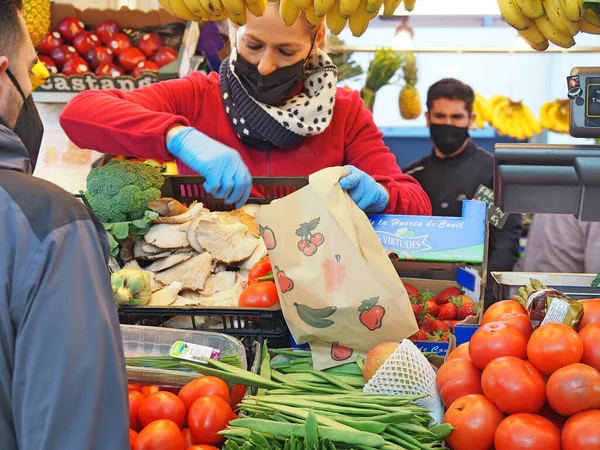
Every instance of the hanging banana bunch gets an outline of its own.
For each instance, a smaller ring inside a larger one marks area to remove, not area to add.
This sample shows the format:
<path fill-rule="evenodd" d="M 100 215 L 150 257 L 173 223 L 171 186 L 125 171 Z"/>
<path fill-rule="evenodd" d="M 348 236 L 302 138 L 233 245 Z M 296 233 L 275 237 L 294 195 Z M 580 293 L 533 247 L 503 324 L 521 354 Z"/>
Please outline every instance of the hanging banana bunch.
<path fill-rule="evenodd" d="M 485 126 L 487 114 L 486 112 L 488 103 L 487 99 L 480 94 L 475 92 L 475 96 L 473 104 L 473 111 L 476 115 L 474 127 L 475 129 L 479 128 L 483 129 Z"/>
<path fill-rule="evenodd" d="M 541 134 L 542 130 L 541 124 L 531 109 L 520 101 L 514 101 L 507 97 L 499 95 L 495 95 L 490 98 L 487 104 L 486 113 L 486 120 L 496 129 L 499 134 L 520 140 L 524 140 L 532 138 L 536 134 Z"/>
<path fill-rule="evenodd" d="M 559 99 L 545 103 L 540 110 L 541 126 L 552 132 L 569 134 L 569 124 L 570 118 L 569 103 L 569 99 Z"/>
<path fill-rule="evenodd" d="M 575 45 L 574 37 L 580 32 L 592 34 L 600 34 L 600 18 L 598 12 L 591 8 L 587 8 L 583 0 L 497 0 L 503 18 L 509 25 L 516 29 L 523 40 L 534 50 L 543 51 L 549 47 L 549 42 L 566 49 Z"/>
<path fill-rule="evenodd" d="M 314 25 L 325 23 L 332 34 L 339 35 L 347 25 L 354 36 L 359 37 L 366 31 L 371 20 L 379 14 L 383 7 L 383 17 L 391 17 L 404 1 L 404 10 L 412 11 L 417 0 L 279 0 L 279 11 L 285 26 L 292 26 L 302 14 Z M 258 18 L 264 14 L 268 0 L 158 0 L 162 7 L 172 15 L 186 20 L 202 22 L 228 19 L 241 26 L 246 25 L 248 12 Z M 28 0 L 32 2 L 47 2 L 50 0 Z"/>

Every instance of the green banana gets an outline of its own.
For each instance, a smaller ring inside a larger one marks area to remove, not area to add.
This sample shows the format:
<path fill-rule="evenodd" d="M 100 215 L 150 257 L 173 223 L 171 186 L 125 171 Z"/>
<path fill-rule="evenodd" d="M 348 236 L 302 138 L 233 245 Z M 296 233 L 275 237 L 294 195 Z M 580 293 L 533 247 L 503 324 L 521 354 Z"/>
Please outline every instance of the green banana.
<path fill-rule="evenodd" d="M 305 323 L 314 328 L 327 328 L 334 324 L 333 320 L 326 319 L 337 311 L 337 307 L 333 306 L 319 309 L 315 309 L 303 304 L 294 303 L 299 316 Z"/>

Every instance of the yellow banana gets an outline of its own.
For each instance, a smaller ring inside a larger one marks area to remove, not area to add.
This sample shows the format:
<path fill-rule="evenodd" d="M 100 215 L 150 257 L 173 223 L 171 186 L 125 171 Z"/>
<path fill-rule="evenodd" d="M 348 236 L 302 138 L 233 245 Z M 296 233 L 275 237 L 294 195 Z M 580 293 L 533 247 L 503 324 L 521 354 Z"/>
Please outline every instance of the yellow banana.
<path fill-rule="evenodd" d="M 561 9 L 569 20 L 573 22 L 579 22 L 584 14 L 584 0 L 559 0 L 559 2 Z"/>
<path fill-rule="evenodd" d="M 536 134 L 541 134 L 542 131 L 540 122 L 535 115 L 531 109 L 526 105 L 521 105 L 521 110 L 525 120 L 528 124 L 532 131 Z"/>
<path fill-rule="evenodd" d="M 340 16 L 339 2 L 335 1 L 333 7 L 329 11 L 326 16 L 327 26 L 332 34 L 339 35 L 345 27 L 347 23 L 347 19 Z"/>
<path fill-rule="evenodd" d="M 240 14 L 235 15 L 230 12 L 225 8 L 224 13 L 225 11 L 225 15 L 230 21 L 239 26 L 242 26 L 246 25 L 247 21 L 247 13 L 245 8 L 244 8 L 242 13 Z"/>
<path fill-rule="evenodd" d="M 486 106 L 485 115 L 485 119 L 491 124 L 495 126 L 493 122 L 493 112 L 495 108 L 496 105 L 500 102 L 506 100 L 506 97 L 501 95 L 493 95 L 488 101 Z"/>
<path fill-rule="evenodd" d="M 598 27 L 594 25 L 589 22 L 582 20 L 582 21 L 578 23 L 578 29 L 582 32 L 589 34 L 593 34 L 598 35 L 600 34 L 600 27 Z"/>
<path fill-rule="evenodd" d="M 600 17 L 590 8 L 585 10 L 582 20 L 578 24 L 580 31 L 590 34 L 600 34 Z"/>
<path fill-rule="evenodd" d="M 246 7 L 249 12 L 256 17 L 260 17 L 263 16 L 266 10 L 267 0 L 246 0 Z"/>
<path fill-rule="evenodd" d="M 370 14 L 376 13 L 380 10 L 383 3 L 383 0 L 367 0 L 366 3 L 366 8 L 367 12 L 372 13 Z M 344 11 L 342 9 L 341 3 L 340 1 L 340 7 L 343 15 Z"/>
<path fill-rule="evenodd" d="M 505 115 L 510 103 L 508 98 L 505 98 L 497 102 L 494 106 L 492 112 L 492 118 L 491 122 L 495 128 L 502 129 L 502 125 L 505 120 Z"/>
<path fill-rule="evenodd" d="M 306 10 L 308 7 L 312 5 L 312 0 L 294 0 L 294 2 L 297 7 L 298 8 L 302 10 Z"/>
<path fill-rule="evenodd" d="M 544 38 L 544 42 L 536 43 L 528 40 L 527 38 L 523 37 L 523 40 L 534 50 L 542 52 L 548 49 L 549 45 L 549 41 L 548 40 Z"/>
<path fill-rule="evenodd" d="M 551 129 L 553 127 L 552 126 L 549 119 L 548 112 L 549 108 L 551 107 L 554 102 L 547 102 L 542 105 L 542 106 L 540 110 L 540 118 L 542 123 L 542 127 L 547 129 Z"/>
<path fill-rule="evenodd" d="M 384 7 L 383 16 L 386 17 L 392 17 L 397 8 L 399 7 L 402 2 L 402 0 L 385 0 L 384 3 Z"/>
<path fill-rule="evenodd" d="M 279 11 L 285 25 L 288 26 L 292 26 L 296 21 L 300 15 L 301 11 L 295 4 L 294 0 L 280 0 L 280 4 Z"/>
<path fill-rule="evenodd" d="M 417 0 L 404 0 L 404 7 L 406 11 L 413 11 L 416 1 Z"/>
<path fill-rule="evenodd" d="M 216 16 L 209 13 L 202 5 L 200 0 L 183 0 L 185 4 L 190 11 L 196 15 L 207 19 L 211 19 Z"/>
<path fill-rule="evenodd" d="M 356 13 L 360 4 L 360 0 L 339 0 L 339 4 L 340 16 L 347 19 L 352 15 Z"/>
<path fill-rule="evenodd" d="M 322 24 L 325 20 L 325 16 L 320 17 L 316 15 L 314 8 L 312 5 L 305 10 L 304 9 L 304 13 L 308 21 L 312 24 L 316 26 L 318 26 Z"/>
<path fill-rule="evenodd" d="M 544 35 L 540 31 L 534 21 L 531 25 L 527 30 L 518 30 L 518 34 L 527 42 L 529 43 L 531 42 L 535 44 L 543 44 L 548 42 Z"/>
<path fill-rule="evenodd" d="M 169 1 L 170 0 L 158 0 L 160 5 L 170 14 L 174 16 L 176 16 L 175 12 L 174 11 L 171 7 Z"/>
<path fill-rule="evenodd" d="M 541 33 L 551 42 L 560 47 L 564 48 L 568 48 L 572 47 L 575 43 L 573 36 L 564 34 L 557 31 L 554 27 L 552 23 L 546 15 L 538 19 L 535 19 L 535 22 Z"/>
<path fill-rule="evenodd" d="M 504 19 L 509 25 L 518 30 L 523 30 L 529 28 L 531 24 L 531 20 L 527 17 L 518 9 L 516 5 L 515 0 L 497 0 L 501 14 Z"/>
<path fill-rule="evenodd" d="M 536 19 L 544 15 L 544 8 L 542 4 L 541 0 L 515 0 L 516 5 L 520 12 L 525 16 L 531 19 Z"/>
<path fill-rule="evenodd" d="M 563 15 L 566 19 L 565 13 L 561 10 L 557 0 L 542 0 L 543 5 L 546 13 L 546 16 L 550 21 L 555 29 L 559 32 L 566 35 L 567 34 L 572 36 L 570 29 L 565 23 L 563 19 Z"/>
<path fill-rule="evenodd" d="M 223 16 L 224 5 L 221 0 L 200 0 L 201 3 L 204 9 L 212 15 L 220 17 Z M 229 0 L 230 2 L 233 1 L 240 3 L 242 8 L 244 8 L 243 0 Z"/>
<path fill-rule="evenodd" d="M 551 125 L 551 129 L 554 131 L 559 129 L 559 122 L 560 122 L 557 117 L 557 114 L 559 107 L 558 103 L 554 102 L 548 110 L 548 115 L 549 121 Z"/>
<path fill-rule="evenodd" d="M 315 12 L 317 16 L 321 17 L 328 13 L 333 7 L 336 0 L 314 0 L 314 6 Z M 338 9 L 338 16 L 339 14 L 339 7 Z"/>
<path fill-rule="evenodd" d="M 186 20 L 195 21 L 202 21 L 202 17 L 198 16 L 191 11 L 189 9 L 182 0 L 167 0 L 171 8 L 174 12 L 176 16 Z"/>
<path fill-rule="evenodd" d="M 361 0 L 359 6 L 357 10 L 349 19 L 349 26 L 353 36 L 358 37 L 362 36 L 368 27 L 370 20 L 370 13 L 366 9 L 366 0 Z"/>

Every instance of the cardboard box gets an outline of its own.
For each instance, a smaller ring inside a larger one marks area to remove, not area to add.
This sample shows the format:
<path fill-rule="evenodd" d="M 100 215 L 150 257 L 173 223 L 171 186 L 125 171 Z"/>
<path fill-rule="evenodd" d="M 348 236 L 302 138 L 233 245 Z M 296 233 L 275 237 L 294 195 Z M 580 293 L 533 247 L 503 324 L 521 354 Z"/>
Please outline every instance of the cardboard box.
<path fill-rule="evenodd" d="M 448 217 L 411 216 L 391 215 L 369 215 L 371 222 L 384 248 L 402 260 L 409 260 L 439 262 L 457 262 L 475 264 L 483 264 L 485 257 L 485 244 L 487 232 L 486 216 L 487 212 L 487 204 L 481 201 L 465 200 L 463 204 L 463 214 L 461 218 Z"/>
<path fill-rule="evenodd" d="M 191 60 L 195 53 L 200 31 L 197 22 L 186 22 L 172 16 L 162 9 L 153 11 L 145 12 L 124 7 L 119 10 L 95 9 L 79 10 L 71 4 L 59 4 L 53 3 L 51 11 L 52 28 L 65 17 L 76 17 L 87 26 L 94 26 L 107 19 L 113 19 L 117 21 L 121 28 L 138 29 L 161 26 L 176 23 L 186 24 L 177 60 L 170 64 L 161 68 L 157 73 L 145 72 L 139 79 L 128 76 L 114 78 L 110 77 L 99 77 L 92 73 L 88 73 L 82 76 L 74 76 L 68 77 L 62 74 L 53 75 L 35 92 L 49 92 L 74 93 L 92 89 L 99 89 L 104 90 L 115 89 L 127 91 L 150 85 L 156 82 L 181 77 L 190 72 Z"/>

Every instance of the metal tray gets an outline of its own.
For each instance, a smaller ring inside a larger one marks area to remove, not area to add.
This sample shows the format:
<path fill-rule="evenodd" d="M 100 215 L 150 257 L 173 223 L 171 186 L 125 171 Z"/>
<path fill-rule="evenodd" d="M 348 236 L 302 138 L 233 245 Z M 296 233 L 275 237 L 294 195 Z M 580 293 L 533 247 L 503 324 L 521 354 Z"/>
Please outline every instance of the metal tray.
<path fill-rule="evenodd" d="M 492 272 L 491 274 L 495 282 L 494 286 L 496 297 L 500 300 L 508 299 L 513 295 L 518 294 L 519 287 L 526 286 L 529 282 L 530 278 L 535 278 L 547 286 L 558 290 L 575 299 L 583 299 L 600 298 L 600 289 L 593 289 L 591 285 L 597 274 L 576 274 L 554 273 L 536 273 L 514 272 Z"/>

